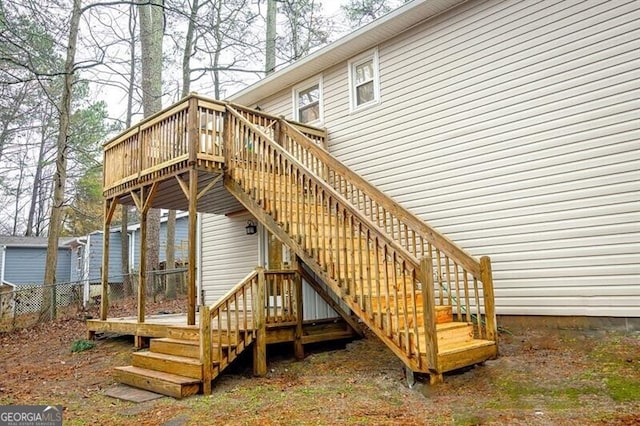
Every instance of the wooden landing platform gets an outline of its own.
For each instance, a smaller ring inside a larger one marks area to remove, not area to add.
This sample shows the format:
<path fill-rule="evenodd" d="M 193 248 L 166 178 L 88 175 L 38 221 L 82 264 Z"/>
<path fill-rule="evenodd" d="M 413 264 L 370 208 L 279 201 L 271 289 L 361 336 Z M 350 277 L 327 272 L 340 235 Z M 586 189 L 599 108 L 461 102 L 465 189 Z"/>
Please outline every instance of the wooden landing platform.
<path fill-rule="evenodd" d="M 136 336 L 144 338 L 164 338 L 171 337 L 169 330 L 176 327 L 183 328 L 193 327 L 194 331 L 198 332 L 198 316 L 196 316 L 196 326 L 187 326 L 187 314 L 164 314 L 147 316 L 144 323 L 138 323 L 136 317 L 127 317 L 109 318 L 105 321 L 94 319 L 87 320 L 87 328 L 90 339 L 97 333 L 111 333 Z M 327 319 L 307 320 L 303 322 L 302 344 L 307 344 L 358 337 L 358 334 L 351 329 L 342 318 L 329 318 Z M 295 332 L 296 324 L 292 323 L 270 323 L 266 324 L 267 344 L 291 342 L 295 341 Z M 227 328 L 224 323 L 222 329 Z"/>

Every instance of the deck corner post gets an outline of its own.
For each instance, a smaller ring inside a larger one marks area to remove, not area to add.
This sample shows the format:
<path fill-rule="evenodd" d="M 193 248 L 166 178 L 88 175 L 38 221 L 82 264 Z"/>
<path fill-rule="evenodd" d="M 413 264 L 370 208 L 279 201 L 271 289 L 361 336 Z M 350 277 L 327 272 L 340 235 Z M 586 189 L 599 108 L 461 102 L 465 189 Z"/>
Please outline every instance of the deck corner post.
<path fill-rule="evenodd" d="M 487 338 L 493 341 L 497 344 L 497 321 L 495 309 L 494 292 L 492 274 L 491 260 L 487 255 L 480 258 L 480 265 L 481 279 L 483 286 L 483 293 L 485 312 L 486 328 Z"/>
<path fill-rule="evenodd" d="M 192 167 L 189 171 L 189 199 L 188 222 L 188 286 L 187 290 L 188 306 L 188 315 L 187 321 L 188 325 L 195 325 L 196 307 L 196 278 L 197 224 L 197 204 L 198 182 L 198 171 Z"/>
<path fill-rule="evenodd" d="M 191 96 L 188 100 L 188 160 L 190 165 L 196 164 L 197 160 L 197 148 L 199 137 L 198 101 L 197 97 Z"/>
<path fill-rule="evenodd" d="M 430 256 L 426 256 L 420 259 L 420 280 L 422 284 L 422 293 L 424 308 L 423 316 L 425 331 L 425 339 L 428 347 L 425 349 L 428 369 L 434 372 L 438 370 L 438 347 L 436 326 L 435 303 L 435 296 L 433 272 L 433 262 Z"/>
<path fill-rule="evenodd" d="M 140 213 L 140 251 L 139 270 L 137 299 L 137 319 L 138 323 L 144 323 L 145 319 L 146 288 L 147 273 L 146 269 L 147 239 L 147 212 L 144 208 Z"/>
<path fill-rule="evenodd" d="M 203 305 L 200 309 L 200 360 L 202 364 L 202 391 L 204 395 L 210 395 L 212 391 L 212 340 L 211 321 L 210 306 Z"/>
<path fill-rule="evenodd" d="M 253 314 L 254 318 L 254 327 L 256 331 L 256 337 L 253 348 L 253 375 L 261 377 L 265 376 L 267 372 L 266 351 L 266 334 L 265 311 L 266 283 L 264 267 L 257 267 L 258 274 L 257 287 L 254 302 L 254 310 Z"/>
<path fill-rule="evenodd" d="M 115 211 L 116 203 L 115 199 L 105 199 L 104 204 L 104 216 L 103 241 L 101 283 L 101 293 L 100 316 L 101 320 L 105 321 L 107 318 L 109 302 L 108 295 L 109 273 L 109 254 L 110 232 L 110 225 Z"/>
<path fill-rule="evenodd" d="M 300 267 L 298 257 L 294 255 L 292 265 L 295 272 L 294 279 L 294 284 L 296 316 L 296 325 L 294 347 L 295 358 L 298 360 L 304 359 L 304 347 L 302 342 L 304 313 L 303 308 L 302 278 L 299 269 Z"/>

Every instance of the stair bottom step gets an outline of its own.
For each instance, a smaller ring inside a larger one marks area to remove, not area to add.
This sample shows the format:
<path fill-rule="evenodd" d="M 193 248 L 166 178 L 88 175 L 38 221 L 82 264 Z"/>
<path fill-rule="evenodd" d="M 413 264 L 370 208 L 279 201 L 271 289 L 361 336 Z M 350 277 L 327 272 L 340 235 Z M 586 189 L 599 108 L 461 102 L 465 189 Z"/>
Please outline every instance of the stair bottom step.
<path fill-rule="evenodd" d="M 201 386 L 200 380 L 163 372 L 156 371 L 138 367 L 129 366 L 123 367 L 116 367 L 114 371 L 114 377 L 118 382 L 164 395 L 173 397 L 179 399 L 197 394 L 200 390 Z"/>

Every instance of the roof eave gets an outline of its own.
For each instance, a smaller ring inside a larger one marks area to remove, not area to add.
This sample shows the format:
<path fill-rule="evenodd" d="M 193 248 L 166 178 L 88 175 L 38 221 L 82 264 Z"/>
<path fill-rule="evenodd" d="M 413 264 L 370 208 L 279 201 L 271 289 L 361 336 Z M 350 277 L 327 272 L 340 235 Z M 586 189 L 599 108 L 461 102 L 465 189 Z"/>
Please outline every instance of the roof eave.
<path fill-rule="evenodd" d="M 372 48 L 393 37 L 468 0 L 415 0 L 341 38 L 309 55 L 251 85 L 229 97 L 229 101 L 250 106 L 274 93 L 287 88 L 314 75 L 334 65 L 347 60 L 362 52 Z"/>

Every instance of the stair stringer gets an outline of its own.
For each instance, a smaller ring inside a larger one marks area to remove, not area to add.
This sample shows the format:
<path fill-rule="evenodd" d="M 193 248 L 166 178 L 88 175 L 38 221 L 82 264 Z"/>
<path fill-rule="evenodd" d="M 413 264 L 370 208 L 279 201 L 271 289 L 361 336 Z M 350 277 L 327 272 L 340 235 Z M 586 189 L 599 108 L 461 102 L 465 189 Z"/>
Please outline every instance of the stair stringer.
<path fill-rule="evenodd" d="M 225 173 L 224 185 L 253 216 L 265 227 L 298 255 L 307 266 L 324 281 L 331 290 L 377 335 L 408 368 L 415 372 L 430 373 L 437 373 L 437 371 L 426 369 L 427 360 L 408 356 L 392 339 L 383 332 L 359 305 L 356 300 L 343 289 L 336 280 L 331 277 L 312 257 L 307 254 L 302 246 L 294 239 L 258 204 L 248 196 L 234 179 Z"/>

